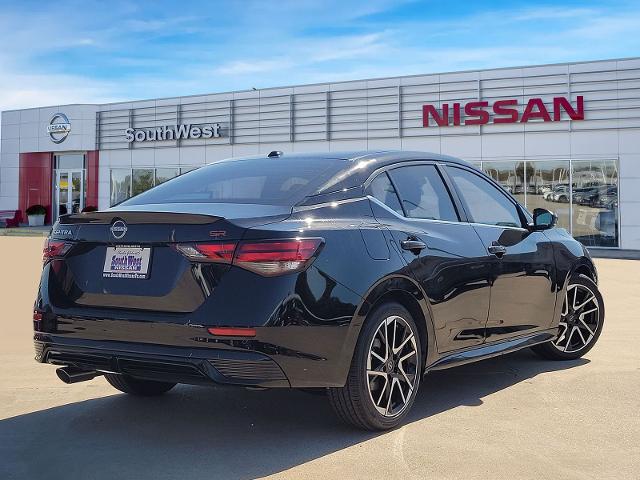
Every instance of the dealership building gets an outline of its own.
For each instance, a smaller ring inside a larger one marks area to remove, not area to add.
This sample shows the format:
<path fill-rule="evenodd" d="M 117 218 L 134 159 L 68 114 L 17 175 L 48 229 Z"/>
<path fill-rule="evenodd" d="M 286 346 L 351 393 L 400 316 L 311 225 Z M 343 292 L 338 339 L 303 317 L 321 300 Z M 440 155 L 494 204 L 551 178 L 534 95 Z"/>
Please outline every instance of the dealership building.
<path fill-rule="evenodd" d="M 26 223 L 26 208 L 42 204 L 46 209 L 46 223 L 54 222 L 59 215 L 92 206 L 103 209 L 176 176 L 211 162 L 228 157 L 265 154 L 274 150 L 292 152 L 376 150 L 395 149 L 441 153 L 463 158 L 481 168 L 530 209 L 543 206 L 558 213 L 559 223 L 587 246 L 640 250 L 640 58 L 445 73 L 283 87 L 106 104 L 59 105 L 2 112 L 0 158 L 0 210 L 16 210 Z"/>

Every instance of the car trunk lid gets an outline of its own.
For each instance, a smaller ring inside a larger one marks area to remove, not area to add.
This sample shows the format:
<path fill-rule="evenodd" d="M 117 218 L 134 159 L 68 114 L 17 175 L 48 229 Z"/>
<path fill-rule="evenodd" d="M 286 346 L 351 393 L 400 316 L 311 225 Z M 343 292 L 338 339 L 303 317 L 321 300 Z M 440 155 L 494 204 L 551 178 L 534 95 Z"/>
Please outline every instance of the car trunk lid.
<path fill-rule="evenodd" d="M 56 258 L 47 264 L 49 279 L 49 293 L 53 305 L 62 308 L 82 308 L 148 310 L 173 314 L 194 312 L 216 289 L 231 266 L 223 263 L 193 264 L 174 247 L 177 243 L 202 242 L 236 242 L 241 240 L 247 229 L 283 220 L 290 214 L 290 208 L 277 206 L 226 204 L 174 204 L 170 205 L 144 205 L 110 209 L 105 211 L 62 216 L 52 230 L 51 239 L 71 241 L 73 245 L 64 258 Z M 127 264 L 124 270 L 119 270 L 119 261 Z"/>

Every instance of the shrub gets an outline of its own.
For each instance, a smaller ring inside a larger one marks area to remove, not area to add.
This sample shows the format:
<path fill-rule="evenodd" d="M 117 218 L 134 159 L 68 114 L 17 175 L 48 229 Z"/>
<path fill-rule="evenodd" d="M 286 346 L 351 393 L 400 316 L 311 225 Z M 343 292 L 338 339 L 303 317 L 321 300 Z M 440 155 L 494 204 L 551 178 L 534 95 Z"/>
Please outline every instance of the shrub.
<path fill-rule="evenodd" d="M 29 215 L 45 215 L 46 213 L 46 209 L 44 206 L 40 205 L 33 205 L 26 209 L 26 214 Z"/>

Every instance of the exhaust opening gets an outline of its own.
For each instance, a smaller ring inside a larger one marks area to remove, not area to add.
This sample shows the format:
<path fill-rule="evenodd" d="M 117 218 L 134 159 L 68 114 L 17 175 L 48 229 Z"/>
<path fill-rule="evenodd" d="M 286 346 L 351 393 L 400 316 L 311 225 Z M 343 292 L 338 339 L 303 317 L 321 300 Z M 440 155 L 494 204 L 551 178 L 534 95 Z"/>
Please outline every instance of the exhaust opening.
<path fill-rule="evenodd" d="M 67 384 L 71 384 L 91 380 L 97 376 L 102 375 L 102 374 L 96 371 L 89 371 L 67 366 L 56 369 L 56 373 L 60 380 Z"/>

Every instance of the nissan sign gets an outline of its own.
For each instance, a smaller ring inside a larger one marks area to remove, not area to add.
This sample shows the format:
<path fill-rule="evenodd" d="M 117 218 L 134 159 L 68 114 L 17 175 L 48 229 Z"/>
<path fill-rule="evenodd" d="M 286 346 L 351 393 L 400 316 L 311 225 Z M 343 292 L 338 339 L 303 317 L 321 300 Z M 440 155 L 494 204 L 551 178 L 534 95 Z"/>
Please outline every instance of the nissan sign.
<path fill-rule="evenodd" d="M 125 130 L 125 137 L 128 142 L 160 141 L 169 140 L 194 139 L 208 139 L 221 137 L 221 125 L 218 123 L 207 125 L 197 125 L 185 124 L 164 126 L 148 129 L 135 129 L 130 127 Z"/>
<path fill-rule="evenodd" d="M 54 143 L 58 144 L 64 141 L 67 137 L 71 131 L 71 125 L 66 115 L 62 113 L 55 113 L 52 117 L 47 128 L 47 132 L 49 136 Z"/>
<path fill-rule="evenodd" d="M 516 123 L 526 123 L 533 119 L 538 119 L 544 122 L 558 121 L 562 120 L 562 112 L 566 113 L 571 120 L 584 120 L 584 96 L 577 96 L 575 106 L 565 97 L 553 97 L 551 112 L 541 98 L 532 98 L 528 100 L 522 114 L 518 110 L 519 103 L 517 99 L 508 99 L 495 101 L 491 104 L 486 101 L 474 101 L 463 104 L 459 103 L 443 103 L 439 112 L 435 105 L 423 105 L 423 127 L 429 127 L 431 117 L 437 126 L 481 125 L 490 123 L 490 112 L 494 113 L 491 123 L 497 124 Z"/>

